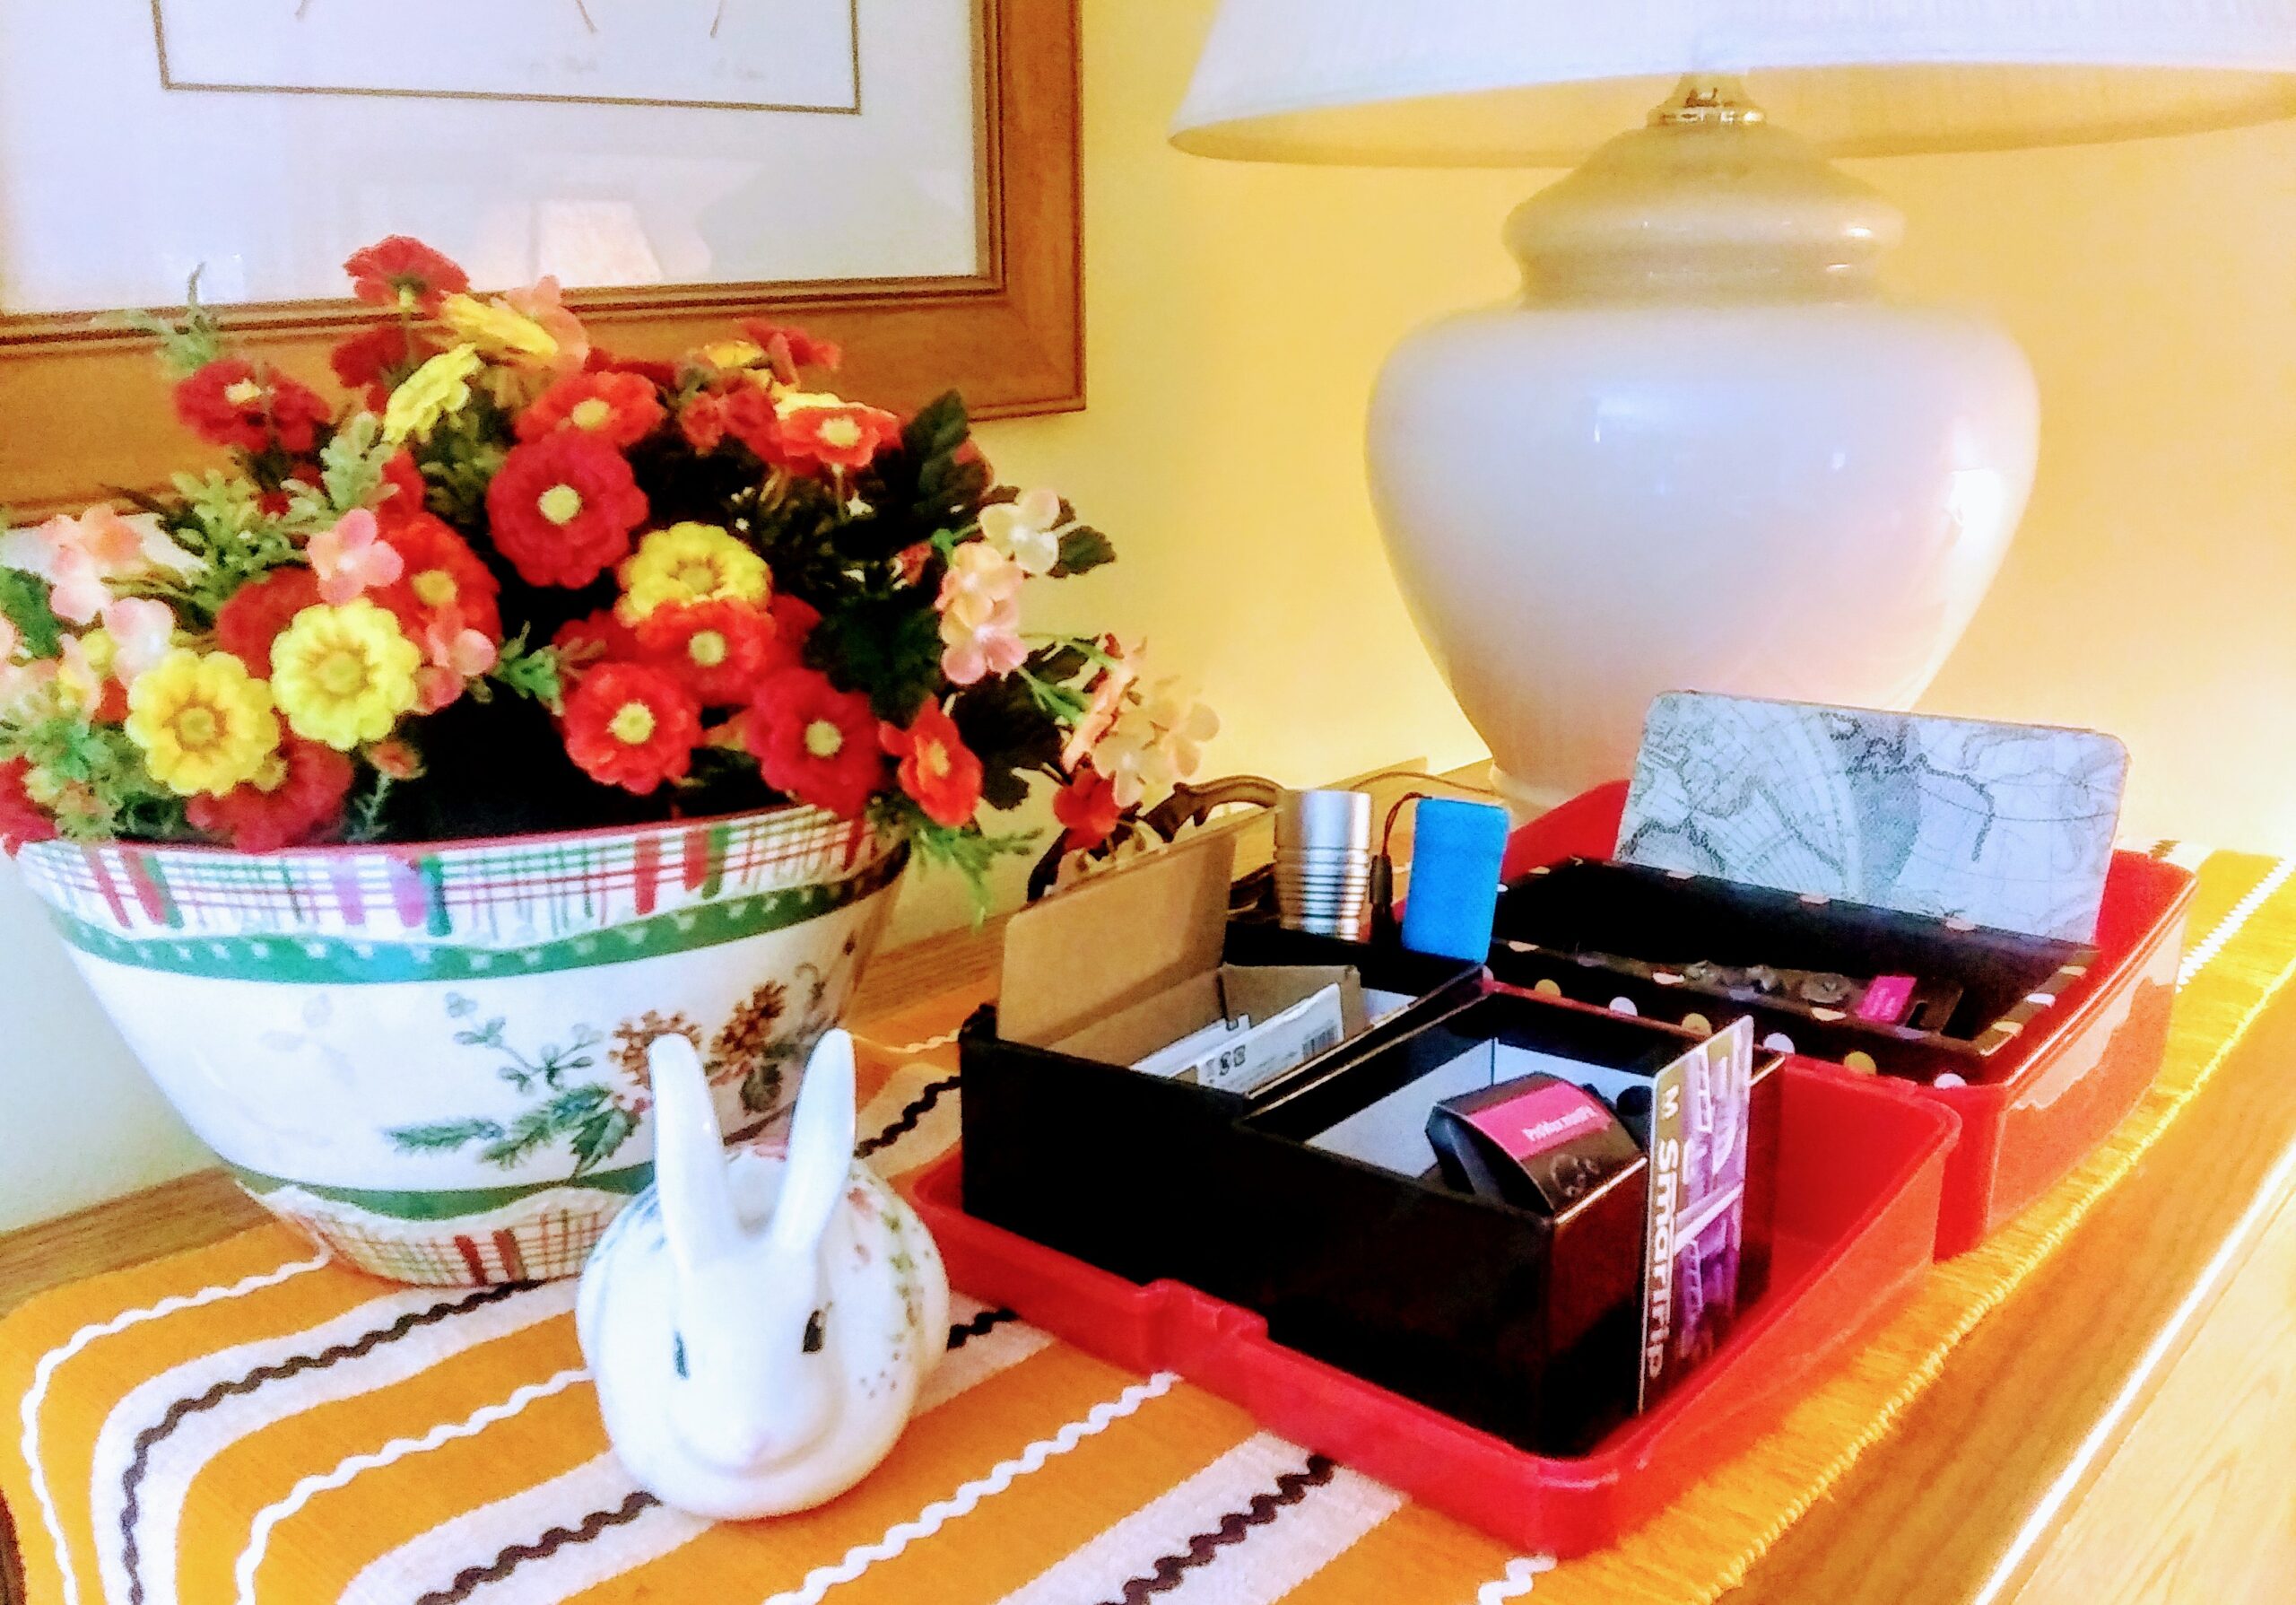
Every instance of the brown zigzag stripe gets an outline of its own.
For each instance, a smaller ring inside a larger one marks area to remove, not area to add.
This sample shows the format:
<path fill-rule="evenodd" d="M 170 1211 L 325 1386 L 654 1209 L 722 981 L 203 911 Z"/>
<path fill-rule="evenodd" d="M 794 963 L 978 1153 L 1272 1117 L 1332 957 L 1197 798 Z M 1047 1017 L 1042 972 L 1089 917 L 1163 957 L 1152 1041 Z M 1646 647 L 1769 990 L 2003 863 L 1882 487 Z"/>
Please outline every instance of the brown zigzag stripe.
<path fill-rule="evenodd" d="M 2178 849 L 2180 844 L 2176 839 L 2162 839 L 2156 842 L 2149 850 L 2148 856 L 2156 860 L 2164 860 Z"/>
<path fill-rule="evenodd" d="M 1108 1605 L 1142 1605 L 1152 1596 L 1177 1588 L 1188 1570 L 1209 1564 L 1222 1549 L 1245 1541 L 1252 1529 L 1271 1524 L 1284 1509 L 1300 1503 L 1311 1489 L 1327 1484 L 1336 1469 L 1334 1461 L 1321 1454 L 1310 1454 L 1302 1470 L 1284 1473 L 1277 1479 L 1274 1492 L 1255 1495 L 1245 1511 L 1228 1513 L 1213 1530 L 1191 1537 L 1185 1550 L 1158 1558 L 1150 1572 L 1126 1582 L 1119 1596 Z"/>
<path fill-rule="evenodd" d="M 549 1529 L 532 1542 L 508 1546 L 488 1565 L 465 1568 L 445 1588 L 422 1595 L 414 1605 L 453 1605 L 468 1598 L 478 1587 L 504 1580 L 523 1563 L 549 1557 L 565 1547 L 590 1542 L 609 1529 L 625 1525 L 660 1504 L 657 1497 L 642 1490 L 636 1490 L 613 1509 L 594 1511 L 572 1527 L 561 1526 Z"/>
<path fill-rule="evenodd" d="M 857 1145 L 856 1158 L 865 1158 L 887 1147 L 915 1129 L 922 1116 L 935 1107 L 944 1095 L 957 1088 L 961 1076 L 952 1075 L 927 1085 L 917 1098 L 906 1106 L 896 1119 L 877 1135 Z"/>
<path fill-rule="evenodd" d="M 590 1542 L 610 1529 L 627 1524 L 660 1504 L 654 1496 L 639 1489 L 613 1509 L 594 1510 L 571 1526 L 554 1526 L 533 1540 L 507 1546 L 491 1562 L 464 1569 L 446 1588 L 422 1595 L 414 1605 L 457 1605 L 481 1586 L 503 1581 L 526 1562 L 546 1558 L 569 1547 Z M 951 1351 L 964 1347 L 967 1342 L 1019 1318 L 1009 1309 L 983 1310 L 968 1322 L 951 1325 L 947 1346 Z"/>
<path fill-rule="evenodd" d="M 947 1344 L 948 1350 L 952 1351 L 961 1348 L 972 1339 L 985 1336 L 998 1326 L 1018 1319 L 1016 1313 L 1009 1309 L 997 1308 L 982 1310 L 968 1322 L 951 1325 Z"/>
<path fill-rule="evenodd" d="M 404 1314 L 387 1325 L 366 1332 L 354 1340 L 256 1368 L 239 1377 L 218 1382 L 196 1396 L 176 1400 L 159 1421 L 138 1434 L 122 1479 L 124 1499 L 120 1521 L 123 1540 L 122 1561 L 129 1580 L 130 1605 L 143 1605 L 145 1591 L 140 1573 L 137 1530 L 140 1493 L 152 1451 L 192 1415 L 215 1408 L 229 1398 L 251 1394 L 267 1384 L 363 1356 L 413 1332 L 532 1289 L 533 1283 L 509 1283 L 478 1290 L 461 1298 Z"/>

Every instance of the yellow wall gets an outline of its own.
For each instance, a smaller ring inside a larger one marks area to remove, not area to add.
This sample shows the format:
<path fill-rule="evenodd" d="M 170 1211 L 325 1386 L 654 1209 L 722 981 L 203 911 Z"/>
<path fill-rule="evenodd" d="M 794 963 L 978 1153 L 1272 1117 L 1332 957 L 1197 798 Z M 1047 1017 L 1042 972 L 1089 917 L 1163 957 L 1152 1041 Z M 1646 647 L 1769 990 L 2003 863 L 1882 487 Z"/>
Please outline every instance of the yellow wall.
<path fill-rule="evenodd" d="M 1479 750 L 1433 675 L 1393 593 L 1364 499 L 1359 449 L 1362 405 L 1379 357 L 1420 317 L 1503 293 L 1510 275 L 1495 240 L 1500 218 L 1541 176 L 1239 167 L 1180 157 L 1162 140 L 1213 0 L 1084 0 L 1091 411 L 985 428 L 983 444 L 1008 479 L 1059 484 L 1119 542 L 1121 563 L 1066 589 L 1065 612 L 1032 624 L 1111 622 L 1199 679 L 1228 724 L 1209 766 L 1307 782 L 1412 753 L 1454 763 Z M 1906 292 L 1990 308 L 2026 343 L 2040 372 L 2049 416 L 2040 485 L 2025 530 L 1996 591 L 1929 701 L 1940 710 L 2102 726 L 2135 749 L 2131 830 L 2296 851 L 2296 724 L 2282 710 L 2296 664 L 2283 598 L 2296 590 L 2296 126 L 2137 146 L 1877 163 L 1864 170 L 1907 205 L 1913 232 L 1893 276 Z M 99 1020 L 13 877 L 0 877 L 0 1229 L 174 1173 L 196 1154 Z M 918 886 L 903 920 L 911 932 L 959 916 L 952 887 Z"/>
<path fill-rule="evenodd" d="M 2035 499 L 1999 581 L 1926 702 L 1939 710 L 2102 728 L 2124 737 L 2134 758 L 2125 832 L 2283 852 L 2296 852 L 2296 123 L 2246 131 L 2088 149 L 1868 163 L 1859 170 L 1908 207 L 1912 231 L 1894 277 L 1909 292 L 1990 308 L 2027 347 L 2040 378 L 2045 410 L 2043 458 Z"/>

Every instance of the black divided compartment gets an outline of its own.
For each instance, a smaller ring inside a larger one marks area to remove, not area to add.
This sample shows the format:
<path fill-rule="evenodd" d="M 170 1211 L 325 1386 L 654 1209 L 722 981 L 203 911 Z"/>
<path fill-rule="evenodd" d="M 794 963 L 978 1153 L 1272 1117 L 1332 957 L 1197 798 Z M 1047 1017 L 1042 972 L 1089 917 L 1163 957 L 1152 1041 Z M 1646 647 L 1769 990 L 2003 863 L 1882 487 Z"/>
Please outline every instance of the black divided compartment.
<path fill-rule="evenodd" d="M 1248 1099 L 999 1040 L 993 1007 L 979 1011 L 963 1031 L 963 1182 L 967 1213 L 1138 1282 L 1175 1279 L 1263 1314 L 1273 1339 L 1542 1454 L 1581 1454 L 1634 1410 L 1647 1181 L 1640 1164 L 1557 1218 L 1448 1190 L 1436 1174 L 1411 1175 L 1309 1144 L 1334 1127 L 1473 1055 L 1495 1042 L 1630 1073 L 1653 1076 L 1683 1053 L 1691 1040 L 1676 1028 L 1489 991 L 1469 969 L 1427 1001 Z M 1759 1294 L 1766 1264 L 1779 1092 L 1773 1060 L 1756 1066 L 1742 1303 Z M 1303 951 L 1286 931 L 1231 926 L 1229 962 L 1325 963 L 1341 955 Z M 1397 965 L 1439 964 L 1421 956 L 1339 943 L 1373 990 L 1399 990 Z"/>
<path fill-rule="evenodd" d="M 1758 1041 L 1814 1059 L 1839 1061 L 1862 1052 L 1880 1071 L 1926 1081 L 1948 1071 L 1980 1080 L 1986 1058 L 2013 1040 L 2096 959 L 2096 950 L 2076 944 L 1622 863 L 1575 859 L 1534 872 L 1504 890 L 1496 918 L 1490 967 L 1498 981 L 1606 1007 L 1621 998 L 1645 1017 L 1677 1022 L 1695 1014 L 1716 1030 L 1747 1014 L 1755 1018 Z M 1752 989 L 1702 985 L 1683 973 L 1700 960 L 1737 970 L 1757 965 L 1870 977 L 1908 974 L 1958 995 L 1946 1018 L 1884 1025 Z"/>

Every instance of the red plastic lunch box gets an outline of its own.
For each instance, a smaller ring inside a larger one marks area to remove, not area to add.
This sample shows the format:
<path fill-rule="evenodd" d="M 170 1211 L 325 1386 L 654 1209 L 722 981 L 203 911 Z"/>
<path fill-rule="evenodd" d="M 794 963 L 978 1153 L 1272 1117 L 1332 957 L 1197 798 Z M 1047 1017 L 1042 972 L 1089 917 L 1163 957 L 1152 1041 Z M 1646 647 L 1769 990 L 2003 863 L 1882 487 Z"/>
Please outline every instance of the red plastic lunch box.
<path fill-rule="evenodd" d="M 1134 1371 L 1171 1370 L 1247 1410 L 1266 1428 L 1375 1477 L 1455 1517 L 1527 1549 L 1570 1557 L 1611 1544 L 1773 1427 L 1812 1385 L 1900 1306 L 1926 1272 L 1956 1117 L 1940 1102 L 1904 1087 L 1789 1060 L 1784 1068 L 1770 1273 L 1766 1291 L 1743 1312 L 1722 1347 L 1657 1408 L 1618 1428 L 1583 1458 L 1550 1458 L 1529 1453 L 1379 1387 L 1270 1341 L 1259 1316 L 1172 1281 L 1140 1286 L 966 1215 L 960 1156 L 946 1157 L 918 1181 L 913 1195 L 946 1260 L 952 1284 Z"/>
<path fill-rule="evenodd" d="M 2115 853 L 2096 935 L 2094 961 L 1989 1062 L 1985 1080 L 1953 1088 L 1907 1083 L 1919 1097 L 1952 1111 L 1961 1121 L 1961 1139 L 1948 1163 L 1935 1246 L 1939 1259 L 1966 1252 L 2032 1202 L 2099 1146 L 2135 1107 L 2156 1074 L 2163 1054 L 2195 878 L 2188 871 L 2138 853 Z M 1606 859 L 1614 850 L 1629 785 L 1622 781 L 1587 792 L 1522 828 L 1512 839 L 1502 872 L 1509 881 L 1573 858 Z M 1828 1063 L 1830 1074 L 1855 1074 Z"/>

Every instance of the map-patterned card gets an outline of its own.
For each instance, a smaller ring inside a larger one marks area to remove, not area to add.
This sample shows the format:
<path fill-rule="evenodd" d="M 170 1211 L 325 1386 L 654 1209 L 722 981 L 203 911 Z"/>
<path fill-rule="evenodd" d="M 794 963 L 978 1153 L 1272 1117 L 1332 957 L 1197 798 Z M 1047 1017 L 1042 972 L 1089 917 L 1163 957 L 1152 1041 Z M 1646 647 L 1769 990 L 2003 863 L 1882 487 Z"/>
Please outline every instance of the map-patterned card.
<path fill-rule="evenodd" d="M 2114 737 L 2092 732 L 1674 693 L 1655 701 L 1646 725 L 1616 854 L 1624 861 L 2057 938 L 2087 943 L 2094 935 L 2127 768 L 2126 750 Z"/>

